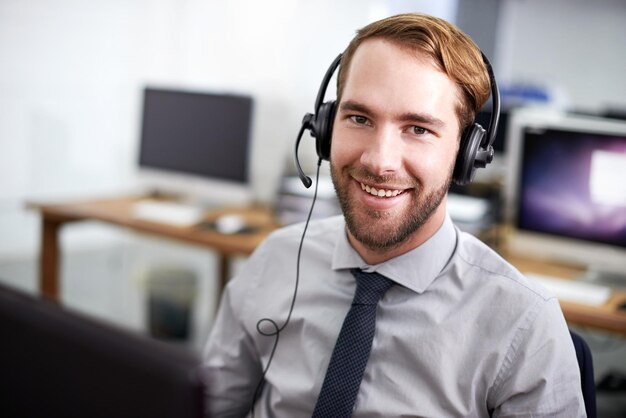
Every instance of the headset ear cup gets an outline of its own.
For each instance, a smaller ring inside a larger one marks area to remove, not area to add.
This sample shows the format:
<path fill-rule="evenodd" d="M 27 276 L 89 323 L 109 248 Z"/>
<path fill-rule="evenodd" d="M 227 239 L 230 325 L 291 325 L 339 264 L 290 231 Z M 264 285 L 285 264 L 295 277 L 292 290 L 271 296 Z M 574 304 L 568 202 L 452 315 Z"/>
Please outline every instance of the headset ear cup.
<path fill-rule="evenodd" d="M 330 101 L 322 104 L 316 116 L 315 122 L 316 144 L 317 155 L 320 159 L 329 160 L 330 156 L 331 143 L 334 120 L 336 111 L 336 101 Z"/>
<path fill-rule="evenodd" d="M 475 163 L 476 157 L 480 146 L 485 136 L 485 130 L 481 125 L 474 123 L 466 128 L 463 134 L 458 152 L 453 175 L 453 181 L 459 185 L 464 185 L 470 183 L 474 176 L 476 170 Z"/>

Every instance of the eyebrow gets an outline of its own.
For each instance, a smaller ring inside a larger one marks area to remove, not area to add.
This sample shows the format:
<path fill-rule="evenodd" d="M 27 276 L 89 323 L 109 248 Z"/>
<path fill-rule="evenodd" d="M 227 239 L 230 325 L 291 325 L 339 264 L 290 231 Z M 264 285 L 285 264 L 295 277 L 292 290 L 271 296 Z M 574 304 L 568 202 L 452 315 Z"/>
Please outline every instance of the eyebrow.
<path fill-rule="evenodd" d="M 407 112 L 399 115 L 398 120 L 405 122 L 416 122 L 440 128 L 445 126 L 445 122 L 442 120 L 431 115 L 427 114 L 411 112 Z M 374 112 L 366 105 L 353 101 L 346 101 L 341 103 L 339 107 L 341 111 L 352 111 L 367 114 L 373 114 Z"/>

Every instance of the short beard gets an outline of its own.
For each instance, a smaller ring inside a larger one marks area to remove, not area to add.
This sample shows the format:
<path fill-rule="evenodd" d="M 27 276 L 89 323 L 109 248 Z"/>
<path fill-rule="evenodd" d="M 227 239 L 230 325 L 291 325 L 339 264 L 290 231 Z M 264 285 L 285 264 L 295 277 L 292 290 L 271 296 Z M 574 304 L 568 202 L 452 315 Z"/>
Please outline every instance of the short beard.
<path fill-rule="evenodd" d="M 348 229 L 354 238 L 370 250 L 381 252 L 393 249 L 404 242 L 425 224 L 440 205 L 447 193 L 451 183 L 451 170 L 446 182 L 436 189 L 424 195 L 422 185 L 417 185 L 410 193 L 414 193 L 412 210 L 408 213 L 400 215 L 399 223 L 382 234 L 374 228 L 370 229 L 365 225 L 360 225 L 355 214 L 355 208 L 356 202 L 350 198 L 347 185 L 344 179 L 331 162 L 331 176 L 346 223 Z M 367 214 L 372 222 L 386 217 L 389 213 L 378 211 L 369 211 Z M 383 178 L 369 174 L 367 176 L 375 182 L 385 183 Z"/>

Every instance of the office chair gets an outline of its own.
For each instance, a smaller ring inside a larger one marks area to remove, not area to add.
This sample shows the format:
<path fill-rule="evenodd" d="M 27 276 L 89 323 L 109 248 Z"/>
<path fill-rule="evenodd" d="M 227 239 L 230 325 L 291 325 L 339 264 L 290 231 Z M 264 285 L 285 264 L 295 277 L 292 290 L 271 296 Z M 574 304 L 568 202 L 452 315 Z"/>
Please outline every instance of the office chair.
<path fill-rule="evenodd" d="M 594 380 L 593 363 L 591 351 L 585 340 L 579 335 L 570 329 L 570 332 L 575 349 L 580 371 L 581 381 L 581 387 L 584 400 L 586 413 L 588 418 L 597 418 L 595 383 Z"/>

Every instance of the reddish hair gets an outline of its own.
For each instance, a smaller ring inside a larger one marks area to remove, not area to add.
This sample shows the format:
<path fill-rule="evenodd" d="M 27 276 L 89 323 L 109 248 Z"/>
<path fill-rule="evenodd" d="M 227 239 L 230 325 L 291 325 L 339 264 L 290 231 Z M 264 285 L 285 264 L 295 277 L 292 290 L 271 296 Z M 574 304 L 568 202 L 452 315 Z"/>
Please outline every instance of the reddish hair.
<path fill-rule="evenodd" d="M 363 42 L 373 38 L 384 39 L 410 51 L 425 54 L 431 58 L 436 66 L 458 85 L 461 93 L 460 100 L 456 110 L 461 131 L 473 122 L 475 115 L 488 99 L 491 89 L 490 78 L 480 50 L 472 40 L 454 25 L 442 19 L 422 14 L 410 13 L 389 17 L 372 23 L 359 30 L 344 52 L 337 80 L 337 102 L 339 102 L 349 73 L 350 66 L 354 53 Z"/>

